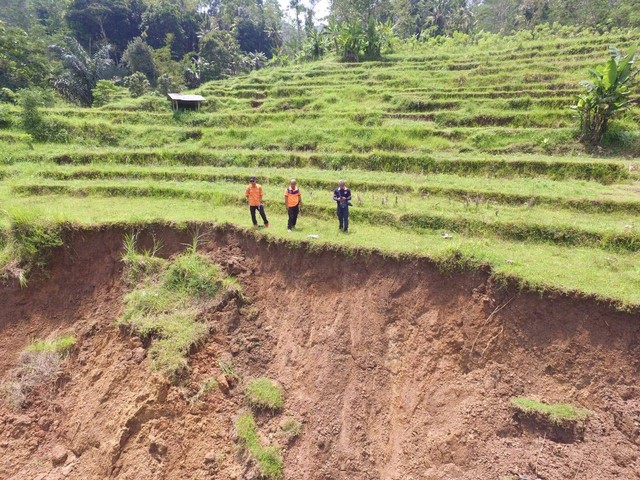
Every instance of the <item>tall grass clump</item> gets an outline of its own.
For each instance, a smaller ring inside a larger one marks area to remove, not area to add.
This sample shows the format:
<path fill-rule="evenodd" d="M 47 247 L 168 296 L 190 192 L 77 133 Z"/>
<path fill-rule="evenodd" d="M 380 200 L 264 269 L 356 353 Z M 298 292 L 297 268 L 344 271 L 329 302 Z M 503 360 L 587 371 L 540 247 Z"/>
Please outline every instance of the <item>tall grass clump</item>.
<path fill-rule="evenodd" d="M 248 404 L 253 408 L 259 410 L 266 410 L 277 411 L 282 409 L 284 398 L 282 387 L 272 380 L 264 377 L 250 381 L 245 388 L 245 394 Z"/>
<path fill-rule="evenodd" d="M 76 343 L 76 337 L 71 334 L 47 340 L 34 340 L 21 352 L 17 369 L 13 373 L 13 379 L 0 383 L 0 395 L 11 409 L 19 409 L 27 403 L 30 394 L 39 387 L 50 385 L 53 389 L 53 383 L 61 369 L 64 359 L 69 355 Z"/>
<path fill-rule="evenodd" d="M 44 268 L 52 248 L 61 246 L 63 242 L 61 233 L 62 227 L 59 221 L 44 220 L 35 210 L 25 209 L 14 209 L 9 212 L 9 223 L 8 228 L 0 244 L 3 248 L 0 254 L 0 276 L 9 277 L 13 276 L 17 278 L 22 286 L 26 286 L 29 272 L 36 268 Z"/>
<path fill-rule="evenodd" d="M 251 455 L 256 462 L 262 476 L 269 480 L 278 480 L 282 478 L 283 474 L 283 461 L 282 456 L 278 448 L 274 446 L 265 446 L 261 444 L 255 420 L 251 413 L 245 413 L 238 418 L 236 422 L 236 430 L 238 438 Z"/>
<path fill-rule="evenodd" d="M 160 272 L 166 265 L 166 260 L 156 256 L 161 248 L 161 244 L 154 237 L 152 249 L 137 249 L 138 237 L 138 232 L 133 232 L 129 234 L 125 234 L 123 241 L 123 252 L 122 259 L 127 267 L 129 279 L 132 285 L 139 279 L 146 274 L 151 274 Z"/>
<path fill-rule="evenodd" d="M 169 261 L 153 259 L 152 251 L 136 253 L 135 240 L 128 236 L 125 240 L 125 250 L 123 259 L 130 269 L 135 269 L 135 287 L 125 298 L 125 310 L 117 322 L 143 338 L 154 339 L 150 348 L 151 368 L 171 378 L 175 378 L 188 369 L 188 356 L 191 349 L 205 340 L 209 333 L 209 327 L 203 320 L 204 312 L 212 301 L 219 300 L 229 282 L 224 279 L 217 267 L 201 254 L 191 249 Z"/>

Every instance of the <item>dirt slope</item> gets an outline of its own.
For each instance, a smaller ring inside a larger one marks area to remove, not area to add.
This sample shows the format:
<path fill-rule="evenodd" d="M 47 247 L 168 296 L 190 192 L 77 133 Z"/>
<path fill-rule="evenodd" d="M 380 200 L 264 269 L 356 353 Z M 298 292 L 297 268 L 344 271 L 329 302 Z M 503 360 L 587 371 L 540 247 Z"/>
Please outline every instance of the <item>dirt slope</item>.
<path fill-rule="evenodd" d="M 640 387 L 640 325 L 638 315 L 616 313 L 589 300 L 544 297 L 494 287 L 486 273 L 440 273 L 426 261 L 396 260 L 374 255 L 353 256 L 274 245 L 237 232 L 209 229 L 203 249 L 240 280 L 250 305 L 230 304 L 207 319 L 215 331 L 207 343 L 192 356 L 192 377 L 176 386 L 150 373 L 145 345 L 115 328 L 125 291 L 120 260 L 123 230 L 71 232 L 65 247 L 56 252 L 48 276 L 34 281 L 26 290 L 11 285 L 0 289 L 0 375 L 7 380 L 28 340 L 73 330 L 79 341 L 54 386 L 34 393 L 25 409 L 16 412 L 0 404 L 0 479 L 153 479 L 256 478 L 255 469 L 234 443 L 234 418 L 244 408 L 240 385 L 227 394 L 217 390 L 194 402 L 194 396 L 204 379 L 219 375 L 219 356 L 232 355 L 244 379 L 264 374 L 281 382 L 287 392 L 284 413 L 258 416 L 263 440 L 285 446 L 285 479 L 629 479 L 640 478 Z M 518 395 L 575 403 L 595 412 L 584 431 L 569 437 L 513 418 L 508 401 Z M 157 226 L 155 235 L 163 241 L 163 256 L 177 252 L 190 235 Z M 303 435 L 287 445 L 278 435 L 279 424 L 288 416 L 304 420 Z"/>

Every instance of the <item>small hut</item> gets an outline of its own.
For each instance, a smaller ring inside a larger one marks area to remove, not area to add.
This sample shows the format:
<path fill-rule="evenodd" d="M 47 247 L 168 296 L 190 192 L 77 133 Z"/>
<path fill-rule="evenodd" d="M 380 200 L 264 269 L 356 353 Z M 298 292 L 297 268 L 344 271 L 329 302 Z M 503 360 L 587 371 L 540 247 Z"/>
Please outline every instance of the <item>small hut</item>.
<path fill-rule="evenodd" d="M 168 97 L 172 102 L 172 110 L 176 111 L 179 110 L 192 110 L 199 111 L 201 103 L 206 101 L 206 99 L 199 95 L 186 95 L 174 93 L 169 93 Z"/>

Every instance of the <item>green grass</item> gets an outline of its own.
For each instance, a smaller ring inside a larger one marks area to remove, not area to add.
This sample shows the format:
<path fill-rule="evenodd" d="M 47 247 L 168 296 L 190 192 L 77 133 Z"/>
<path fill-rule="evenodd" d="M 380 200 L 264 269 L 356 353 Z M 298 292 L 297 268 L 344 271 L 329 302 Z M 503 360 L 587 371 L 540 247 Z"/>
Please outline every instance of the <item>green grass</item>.
<path fill-rule="evenodd" d="M 22 286 L 26 286 L 28 282 L 28 275 L 34 269 L 43 269 L 53 248 L 61 246 L 63 242 L 61 231 L 60 218 L 56 215 L 46 219 L 41 218 L 38 212 L 34 210 L 28 205 L 16 205 L 9 210 L 0 211 L 0 215 L 5 214 L 4 221 L 0 223 L 4 228 L 4 232 L 0 236 L 0 277 L 16 277 Z"/>
<path fill-rule="evenodd" d="M 535 208 L 536 196 L 523 203 L 499 203 L 469 192 L 462 201 L 458 195 L 427 195 L 416 192 L 403 193 L 373 191 L 357 192 L 351 214 L 353 220 L 404 229 L 416 229 L 447 230 L 471 236 L 490 236 L 505 239 L 602 248 L 613 251 L 640 251 L 640 235 L 633 210 L 635 203 L 629 202 L 624 204 L 629 210 L 613 214 L 595 213 L 574 213 L 575 205 L 567 205 L 567 209 L 550 208 L 552 204 L 542 203 Z M 179 198 L 199 199 L 220 207 L 243 204 L 243 184 L 183 181 L 179 182 L 162 182 L 133 180 L 117 182 L 97 180 L 85 181 L 75 180 L 14 185 L 14 193 L 37 195 L 57 193 L 79 196 L 97 195 L 112 196 Z M 335 214 L 330 192 L 309 188 L 303 186 L 306 213 L 323 218 L 332 218 Z M 272 199 L 277 193 L 265 187 L 267 198 Z"/>
<path fill-rule="evenodd" d="M 266 69 L 204 85 L 197 90 L 209 100 L 201 112 L 172 113 L 166 100 L 159 97 L 121 98 L 100 108 L 79 108 L 61 104 L 42 109 L 43 115 L 66 130 L 67 143 L 37 143 L 13 120 L 20 108 L 4 106 L 0 145 L 0 264 L 7 266 L 17 257 L 25 265 L 44 262 L 34 252 L 45 252 L 59 242 L 57 229 L 67 222 L 78 225 L 210 222 L 249 226 L 242 193 L 248 175 L 257 174 L 265 189 L 270 241 L 310 242 L 310 248 L 336 246 L 350 252 L 371 249 L 390 255 L 427 256 L 439 265 L 490 266 L 495 276 L 535 290 L 557 290 L 595 297 L 627 310 L 640 307 L 640 162 L 640 113 L 634 108 L 614 122 L 604 149 L 588 149 L 578 141 L 577 122 L 568 108 L 581 88 L 578 82 L 607 57 L 609 44 L 627 48 L 636 40 L 638 31 L 584 32 L 556 26 L 509 36 L 481 35 L 403 44 L 381 62 L 343 63 L 330 56 L 318 62 Z M 345 178 L 354 193 L 351 236 L 338 236 L 330 194 L 339 178 Z M 304 201 L 301 231 L 288 234 L 284 228 L 282 189 L 292 175 L 300 180 Z M 149 252 L 140 252 L 129 261 L 132 280 L 164 271 L 165 265 Z M 20 209 L 32 211 L 23 223 L 29 230 L 20 241 Z"/>
<path fill-rule="evenodd" d="M 251 407 L 257 410 L 265 410 L 278 411 L 282 409 L 284 401 L 284 396 L 282 387 L 272 380 L 264 377 L 248 381 L 244 391 L 247 402 Z"/>
<path fill-rule="evenodd" d="M 529 398 L 521 397 L 511 399 L 512 407 L 521 412 L 527 415 L 538 414 L 546 418 L 553 424 L 560 425 L 570 422 L 583 421 L 588 419 L 592 412 L 583 408 L 579 408 L 569 404 L 555 403 L 550 404 L 537 401 Z"/>
<path fill-rule="evenodd" d="M 76 337 L 70 334 L 50 340 L 35 340 L 26 347 L 24 351 L 28 353 L 56 353 L 63 357 L 68 355 L 77 342 Z"/>
<path fill-rule="evenodd" d="M 615 253 L 593 248 L 569 247 L 457 235 L 444 241 L 438 231 L 406 231 L 379 225 L 353 223 L 350 236 L 339 234 L 336 221 L 302 215 L 300 219 L 300 230 L 291 234 L 287 233 L 285 212 L 267 206 L 271 226 L 268 232 L 259 234 L 273 240 L 282 239 L 293 242 L 310 242 L 311 246 L 335 246 L 349 251 L 372 249 L 391 255 L 425 256 L 446 265 L 454 258 L 466 265 L 490 265 L 495 276 L 499 278 L 510 278 L 525 287 L 536 290 L 558 290 L 592 296 L 614 304 L 619 308 L 628 309 L 640 307 L 640 260 L 638 253 Z M 117 197 L 101 198 L 90 197 L 81 198 L 53 195 L 44 197 L 27 197 L 29 203 L 43 218 L 60 217 L 72 224 L 83 226 L 116 224 L 121 225 L 140 225 L 148 223 L 171 223 L 184 226 L 187 222 L 211 222 L 249 227 L 251 223 L 247 208 L 231 206 L 218 208 L 205 201 L 184 199 L 138 198 L 134 203 L 128 198 Z M 0 198 L 6 199 L 7 204 L 20 203 L 25 200 L 4 193 L 0 185 Z M 310 234 L 318 235 L 317 239 L 306 238 Z"/>
<path fill-rule="evenodd" d="M 334 188 L 338 174 L 348 180 L 350 188 L 370 192 L 384 192 L 420 194 L 439 194 L 461 199 L 476 196 L 499 203 L 510 204 L 521 204 L 531 200 L 538 204 L 545 204 L 583 210 L 608 212 L 628 210 L 636 213 L 640 212 L 640 195 L 634 191 L 632 184 L 605 185 L 583 180 L 572 180 L 558 181 L 541 178 L 514 178 L 506 182 L 501 178 L 483 177 L 479 183 L 477 177 L 463 177 L 447 174 L 420 176 L 397 173 L 391 179 L 388 174 L 345 169 L 339 173 L 313 169 L 284 169 L 270 168 L 260 174 L 260 182 L 269 185 L 285 184 L 292 175 L 307 187 L 330 189 Z M 223 168 L 209 167 L 141 167 L 125 165 L 117 166 L 98 164 L 87 167 L 64 167 L 39 164 L 36 169 L 26 163 L 17 167 L 5 170 L 6 175 L 15 178 L 43 178 L 57 180 L 148 180 L 182 182 L 189 181 L 214 182 L 245 182 L 249 176 L 255 173 L 255 168 L 227 167 Z"/>
<path fill-rule="evenodd" d="M 283 474 L 283 461 L 282 456 L 278 448 L 274 446 L 265 446 L 261 444 L 258 434 L 257 425 L 253 416 L 251 413 L 244 413 L 236 420 L 236 428 L 237 436 L 256 462 L 263 477 L 269 480 L 277 480 L 282 478 Z"/>
<path fill-rule="evenodd" d="M 149 350 L 152 361 L 152 368 L 171 378 L 176 378 L 188 369 L 188 355 L 192 347 L 203 342 L 209 334 L 209 327 L 201 318 L 207 303 L 224 289 L 224 280 L 217 267 L 196 251 L 190 249 L 170 261 L 161 260 L 149 263 L 147 255 L 136 256 L 129 250 L 125 251 L 124 259 L 130 267 L 136 269 L 134 289 L 125 296 L 125 308 L 117 322 L 144 338 L 153 338 L 153 342 Z"/>
<path fill-rule="evenodd" d="M 300 421 L 294 418 L 289 418 L 283 423 L 281 428 L 284 435 L 288 438 L 296 438 L 302 433 L 303 425 Z"/>

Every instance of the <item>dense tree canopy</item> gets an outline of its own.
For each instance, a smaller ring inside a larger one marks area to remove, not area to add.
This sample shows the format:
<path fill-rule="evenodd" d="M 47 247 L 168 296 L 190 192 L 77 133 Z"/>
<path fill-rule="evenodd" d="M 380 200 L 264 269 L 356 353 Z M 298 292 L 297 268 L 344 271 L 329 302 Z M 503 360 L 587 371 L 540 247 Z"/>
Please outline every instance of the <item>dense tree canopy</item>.
<path fill-rule="evenodd" d="M 4 87 L 13 90 L 44 84 L 49 72 L 49 66 L 46 55 L 46 45 L 38 39 L 31 38 L 23 29 L 6 25 L 0 21 L 0 88 Z"/>
<path fill-rule="evenodd" d="M 472 36 L 480 31 L 510 33 L 520 30 L 534 30 L 540 24 L 574 25 L 606 30 L 612 27 L 640 27 L 640 9 L 636 0 L 331 0 L 330 14 L 324 26 L 317 25 L 315 10 L 319 0 L 289 0 L 287 13 L 282 11 L 279 0 L 0 0 L 0 86 L 13 91 L 34 86 L 43 87 L 57 86 L 58 91 L 71 100 L 85 104 L 92 100 L 91 90 L 103 76 L 118 85 L 136 73 L 143 74 L 150 86 L 160 91 L 198 86 L 202 81 L 261 67 L 269 60 L 275 64 L 316 59 L 331 51 L 345 59 L 356 60 L 378 58 L 391 42 L 391 37 L 425 39 L 462 32 Z M 110 62 L 110 69 L 89 73 L 97 53 L 102 59 L 99 63 Z M 127 82 L 132 85 L 141 83 L 139 74 Z M 79 65 L 88 66 L 84 74 Z"/>
<path fill-rule="evenodd" d="M 122 53 L 131 39 L 140 35 L 142 18 L 146 5 L 140 0 L 73 0 L 66 15 L 69 25 L 76 39 L 91 51 L 93 43 L 109 43 L 116 47 L 116 53 Z"/>

